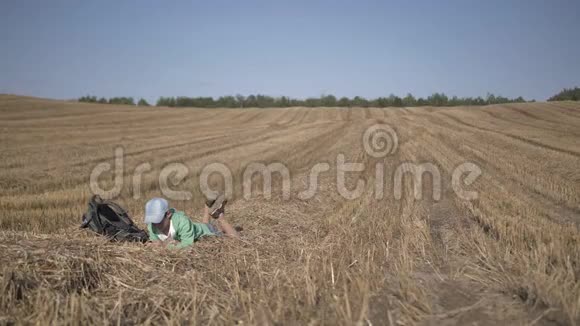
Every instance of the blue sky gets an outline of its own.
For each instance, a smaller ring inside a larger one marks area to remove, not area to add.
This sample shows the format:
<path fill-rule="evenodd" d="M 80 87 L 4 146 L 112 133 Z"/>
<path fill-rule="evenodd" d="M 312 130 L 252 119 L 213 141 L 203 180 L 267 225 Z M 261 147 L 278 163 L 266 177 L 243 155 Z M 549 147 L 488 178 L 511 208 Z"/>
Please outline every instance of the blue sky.
<path fill-rule="evenodd" d="M 511 97 L 543 100 L 565 87 L 580 86 L 580 1 L 499 0 L 411 1 L 54 1 L 21 1 L 0 1 L 0 93 L 12 93 L 54 98 L 75 98 L 82 95 L 143 97 L 153 102 L 158 96 L 213 96 L 258 93 L 276 96 L 285 95 L 301 98 L 326 94 L 373 97 L 412 93 L 417 96 L 426 96 L 434 92 L 444 92 L 449 95 L 470 96 L 484 95 L 488 92 Z"/>

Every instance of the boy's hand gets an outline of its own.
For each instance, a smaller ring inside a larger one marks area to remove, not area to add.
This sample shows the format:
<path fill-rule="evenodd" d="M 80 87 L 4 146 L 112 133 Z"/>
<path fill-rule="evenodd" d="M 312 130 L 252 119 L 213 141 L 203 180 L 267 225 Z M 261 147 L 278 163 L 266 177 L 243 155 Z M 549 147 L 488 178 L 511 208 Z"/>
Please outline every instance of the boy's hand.
<path fill-rule="evenodd" d="M 163 241 L 148 241 L 150 242 L 146 242 L 145 245 L 151 247 L 161 247 L 163 243 L 161 242 Z"/>
<path fill-rule="evenodd" d="M 177 245 L 180 243 L 179 241 L 170 239 L 171 240 L 161 241 L 153 241 L 145 243 L 147 247 L 164 247 L 164 248 L 168 247 L 172 245 Z"/>
<path fill-rule="evenodd" d="M 180 242 L 176 240 L 172 239 L 170 239 L 165 241 L 164 242 L 164 246 L 167 247 L 171 245 L 178 245 Z"/>

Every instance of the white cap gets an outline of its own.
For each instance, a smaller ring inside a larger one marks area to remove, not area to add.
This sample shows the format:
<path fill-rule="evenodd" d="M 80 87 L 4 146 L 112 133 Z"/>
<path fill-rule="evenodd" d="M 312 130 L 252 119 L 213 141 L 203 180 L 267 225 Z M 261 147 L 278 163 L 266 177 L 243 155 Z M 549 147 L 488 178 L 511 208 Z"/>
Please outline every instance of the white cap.
<path fill-rule="evenodd" d="M 167 200 L 160 198 L 153 198 L 146 203 L 145 210 L 145 224 L 155 223 L 159 223 L 163 220 L 165 213 L 169 210 L 169 206 Z"/>

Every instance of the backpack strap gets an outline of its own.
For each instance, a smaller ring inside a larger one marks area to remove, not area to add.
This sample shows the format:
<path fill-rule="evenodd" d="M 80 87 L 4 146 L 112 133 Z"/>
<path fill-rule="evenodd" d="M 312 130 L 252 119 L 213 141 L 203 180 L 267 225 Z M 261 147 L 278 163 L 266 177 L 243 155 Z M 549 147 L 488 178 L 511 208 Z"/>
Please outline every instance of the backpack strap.
<path fill-rule="evenodd" d="M 82 219 L 81 228 L 85 228 L 92 222 L 98 230 L 95 230 L 100 233 L 104 232 L 104 227 L 98 217 L 98 206 L 102 204 L 103 202 L 102 198 L 98 195 L 94 195 L 89 202 L 88 212 L 83 215 Z"/>

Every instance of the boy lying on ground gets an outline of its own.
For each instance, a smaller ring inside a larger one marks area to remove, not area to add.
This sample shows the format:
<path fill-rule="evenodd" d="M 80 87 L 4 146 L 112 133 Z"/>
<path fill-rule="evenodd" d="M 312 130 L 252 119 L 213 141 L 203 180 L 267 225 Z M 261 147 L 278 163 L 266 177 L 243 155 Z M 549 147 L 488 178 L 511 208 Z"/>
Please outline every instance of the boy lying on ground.
<path fill-rule="evenodd" d="M 165 246 L 172 248 L 183 248 L 191 245 L 204 236 L 218 236 L 225 235 L 234 237 L 238 237 L 238 234 L 225 218 L 225 205 L 227 201 L 223 195 L 219 195 L 215 200 L 207 200 L 201 224 L 194 222 L 183 212 L 169 207 L 167 200 L 160 198 L 153 198 L 146 203 L 145 212 L 145 222 L 148 226 L 149 239 L 152 245 Z M 210 218 L 216 219 L 218 230 L 210 222 Z"/>

